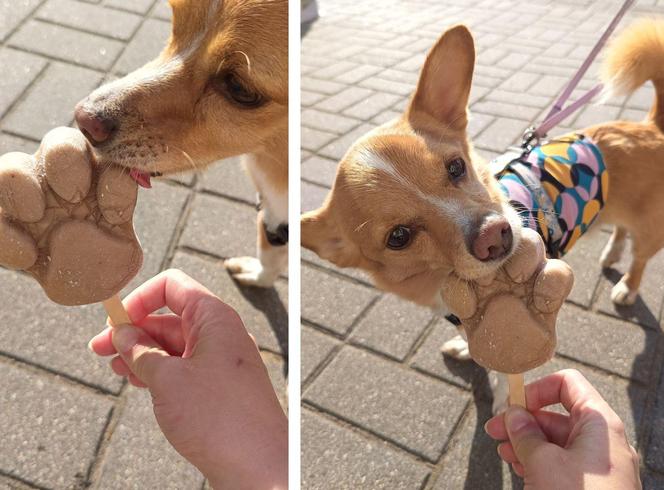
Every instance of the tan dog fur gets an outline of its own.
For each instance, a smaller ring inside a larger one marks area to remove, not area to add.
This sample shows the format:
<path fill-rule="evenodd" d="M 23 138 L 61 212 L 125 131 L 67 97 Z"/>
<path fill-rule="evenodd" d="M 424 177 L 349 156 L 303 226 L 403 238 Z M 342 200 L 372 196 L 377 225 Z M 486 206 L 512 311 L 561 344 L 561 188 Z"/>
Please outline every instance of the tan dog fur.
<path fill-rule="evenodd" d="M 458 26 L 447 31 L 433 48 L 424 65 L 416 91 L 407 110 L 401 117 L 374 130 L 354 144 L 340 163 L 334 187 L 321 208 L 302 216 L 302 244 L 341 267 L 358 267 L 370 272 L 378 286 L 422 305 L 441 308 L 440 290 L 443 279 L 453 271 L 462 278 L 473 279 L 499 268 L 508 258 L 482 262 L 472 256 L 466 247 L 468 228 L 489 209 L 506 217 L 514 234 L 514 251 L 518 246 L 521 224 L 515 212 L 506 202 L 486 164 L 474 154 L 466 132 L 468 95 L 470 90 L 475 55 L 472 37 L 466 27 Z M 631 92 L 647 80 L 653 80 L 659 94 L 648 120 L 642 122 L 610 122 L 582 130 L 599 145 L 609 171 L 610 188 L 606 205 L 600 216 L 602 221 L 615 224 L 617 230 L 602 256 L 602 265 L 607 266 L 619 260 L 627 233 L 633 239 L 634 259 L 630 270 L 614 288 L 612 298 L 618 304 L 634 303 L 645 264 L 664 244 L 664 195 L 661 191 L 664 176 L 664 23 L 648 21 L 628 30 L 613 43 L 606 63 L 608 83 L 625 92 Z M 401 250 L 390 250 L 386 245 L 388 234 L 396 225 L 407 225 L 414 233 L 409 246 Z M 456 184 L 447 177 L 446 163 L 459 156 L 466 162 L 466 176 Z"/>
<path fill-rule="evenodd" d="M 158 175 L 202 169 L 211 163 L 234 155 L 247 154 L 246 167 L 263 198 L 268 228 L 288 221 L 288 0 L 170 0 L 173 11 L 173 30 L 168 44 L 159 57 L 138 70 L 95 91 L 81 105 L 87 112 L 116 120 L 118 128 L 112 139 L 95 147 L 96 156 L 101 162 L 108 161 L 128 168 Z M 270 263 L 247 257 L 230 261 L 227 266 L 240 281 L 253 285 L 270 286 L 283 269 L 287 246 L 275 251 L 265 242 L 258 253 L 277 256 Z M 254 107 L 242 106 L 230 95 L 237 82 L 245 92 L 260 97 L 261 103 Z M 264 234 L 261 223 L 259 237 Z"/>

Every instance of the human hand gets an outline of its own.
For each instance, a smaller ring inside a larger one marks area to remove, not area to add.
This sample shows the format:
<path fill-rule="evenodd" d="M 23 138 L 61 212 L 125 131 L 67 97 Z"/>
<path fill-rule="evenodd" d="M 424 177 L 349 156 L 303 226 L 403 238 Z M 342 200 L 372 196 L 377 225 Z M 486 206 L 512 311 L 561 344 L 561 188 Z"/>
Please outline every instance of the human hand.
<path fill-rule="evenodd" d="M 498 447 L 498 453 L 505 462 L 512 465 L 515 473 L 524 478 L 525 488 L 541 490 L 562 489 L 583 489 L 624 490 L 641 488 L 637 453 L 627 440 L 623 422 L 587 380 L 577 370 L 563 370 L 539 380 L 526 386 L 526 398 L 530 413 L 519 406 L 509 407 L 507 411 L 492 418 L 485 424 L 485 430 L 491 438 L 502 441 Z M 560 403 L 567 409 L 568 415 L 542 410 L 542 408 Z"/>
<path fill-rule="evenodd" d="M 128 296 L 124 303 L 134 326 L 123 325 L 113 328 L 107 328 L 89 342 L 91 349 L 100 356 L 116 355 L 111 362 L 112 371 L 121 376 L 127 376 L 133 385 L 150 389 L 155 416 L 162 431 L 176 450 L 199 469 L 216 489 L 267 489 L 288 488 L 288 421 L 279 403 L 256 345 L 236 312 L 201 285 L 180 271 L 169 270 L 148 281 Z M 162 314 L 154 313 L 166 305 L 172 313 Z"/>

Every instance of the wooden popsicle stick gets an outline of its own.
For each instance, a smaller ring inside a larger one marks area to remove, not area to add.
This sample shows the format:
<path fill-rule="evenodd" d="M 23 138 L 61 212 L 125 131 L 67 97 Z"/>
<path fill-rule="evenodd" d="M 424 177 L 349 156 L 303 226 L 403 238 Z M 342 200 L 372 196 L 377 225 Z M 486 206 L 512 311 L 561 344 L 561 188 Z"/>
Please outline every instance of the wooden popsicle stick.
<path fill-rule="evenodd" d="M 524 376 L 522 372 L 518 374 L 508 374 L 509 394 L 509 405 L 518 405 L 526 409 L 526 402 L 524 382 Z"/>
<path fill-rule="evenodd" d="M 111 321 L 111 326 L 114 326 L 126 324 L 132 324 L 128 314 L 123 305 L 119 295 L 115 295 L 115 296 L 103 302 L 103 305 L 106 310 Z"/>

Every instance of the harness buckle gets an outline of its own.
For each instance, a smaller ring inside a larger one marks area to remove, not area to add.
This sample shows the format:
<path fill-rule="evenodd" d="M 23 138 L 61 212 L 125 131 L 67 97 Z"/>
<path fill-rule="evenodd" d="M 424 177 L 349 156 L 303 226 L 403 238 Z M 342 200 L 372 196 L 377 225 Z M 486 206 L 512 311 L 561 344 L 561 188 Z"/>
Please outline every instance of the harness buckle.
<path fill-rule="evenodd" d="M 531 126 L 523 134 L 521 147 L 528 152 L 532 151 L 532 149 L 540 145 L 540 136 L 538 135 L 535 127 Z"/>

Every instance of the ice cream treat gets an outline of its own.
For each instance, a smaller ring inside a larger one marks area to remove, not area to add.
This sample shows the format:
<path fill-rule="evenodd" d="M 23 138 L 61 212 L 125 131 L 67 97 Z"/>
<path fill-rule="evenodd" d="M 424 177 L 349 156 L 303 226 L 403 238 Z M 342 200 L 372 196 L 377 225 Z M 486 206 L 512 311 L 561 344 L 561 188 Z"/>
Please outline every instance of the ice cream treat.
<path fill-rule="evenodd" d="M 489 369 L 508 374 L 522 373 L 543 364 L 552 357 L 556 346 L 556 335 L 555 326 L 558 313 L 573 285 L 573 274 L 571 268 L 563 261 L 546 258 L 543 241 L 535 231 L 525 228 L 518 248 L 512 257 L 495 275 L 471 282 L 464 281 L 454 276 L 442 290 L 443 299 L 453 313 L 460 318 L 468 339 L 470 354 L 477 363 Z"/>
<path fill-rule="evenodd" d="M 39 282 L 50 299 L 62 305 L 78 305 L 96 303 L 114 297 L 138 272 L 142 264 L 143 254 L 133 228 L 133 214 L 137 197 L 137 185 L 124 168 L 99 164 L 95 159 L 86 139 L 80 131 L 70 128 L 57 128 L 47 134 L 36 154 L 10 153 L 0 157 L 0 265 L 13 269 L 27 271 Z"/>

